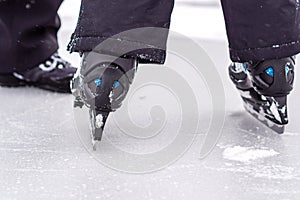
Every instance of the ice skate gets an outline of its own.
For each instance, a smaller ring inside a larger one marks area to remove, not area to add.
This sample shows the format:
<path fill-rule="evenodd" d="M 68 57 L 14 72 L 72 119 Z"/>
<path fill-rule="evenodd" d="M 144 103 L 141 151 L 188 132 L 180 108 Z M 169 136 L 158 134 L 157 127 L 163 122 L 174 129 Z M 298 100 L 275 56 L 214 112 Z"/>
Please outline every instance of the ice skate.
<path fill-rule="evenodd" d="M 55 53 L 47 59 L 33 68 L 23 72 L 16 71 L 10 74 L 0 74 L 0 86 L 11 87 L 28 86 L 32 86 L 56 92 L 66 93 L 70 93 L 70 81 L 72 80 L 73 76 L 76 71 L 76 68 L 72 67 L 71 64 L 66 61 L 59 56 L 58 53 Z"/>
<path fill-rule="evenodd" d="M 84 53 L 83 60 L 81 67 L 77 72 L 71 84 L 72 92 L 75 97 L 74 103 L 74 107 L 81 108 L 85 105 L 89 109 L 91 134 L 93 149 L 96 150 L 96 143 L 101 140 L 106 121 L 110 113 L 116 111 L 121 105 L 126 96 L 135 74 L 137 66 L 137 60 L 134 58 L 120 58 L 91 52 L 89 53 Z"/>
<path fill-rule="evenodd" d="M 234 63 L 229 66 L 229 74 L 231 79 L 241 94 L 244 104 L 245 109 L 252 115 L 277 133 L 284 133 L 285 125 L 288 125 L 287 102 L 287 96 L 293 89 L 295 57 L 290 57 L 274 60 L 269 60 L 253 63 Z"/>

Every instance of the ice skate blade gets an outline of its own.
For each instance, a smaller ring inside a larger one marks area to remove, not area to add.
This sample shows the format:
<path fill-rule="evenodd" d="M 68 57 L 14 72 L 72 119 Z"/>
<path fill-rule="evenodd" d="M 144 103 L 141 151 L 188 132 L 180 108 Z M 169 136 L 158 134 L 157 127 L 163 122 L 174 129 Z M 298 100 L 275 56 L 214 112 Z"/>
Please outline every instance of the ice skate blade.
<path fill-rule="evenodd" d="M 244 102 L 244 107 L 246 111 L 250 114 L 256 119 L 262 123 L 270 129 L 275 132 L 279 134 L 283 134 L 285 130 L 285 126 L 284 125 L 280 125 L 276 124 L 270 120 L 260 114 L 255 110 L 254 110 L 252 106 Z"/>
<path fill-rule="evenodd" d="M 96 151 L 97 150 L 97 146 L 101 141 L 103 131 L 98 129 L 93 129 L 95 130 L 91 130 L 91 135 L 92 147 L 93 151 Z M 99 139 L 99 136 L 97 139 L 97 135 L 98 136 L 101 135 Z"/>
<path fill-rule="evenodd" d="M 93 151 L 96 151 L 97 150 L 96 143 L 97 145 L 97 140 L 96 142 L 92 137 L 92 147 Z"/>
<path fill-rule="evenodd" d="M 101 142 L 101 138 L 99 138 L 99 136 L 100 134 L 102 138 L 102 133 L 103 133 L 102 128 L 100 133 L 99 134 L 99 130 L 95 129 L 97 130 L 93 130 L 91 131 L 91 135 L 92 143 L 93 151 L 96 151 L 97 150 L 96 145 L 97 147 L 97 144 Z M 97 137 L 98 134 L 98 139 Z"/>
<path fill-rule="evenodd" d="M 92 108 L 89 109 L 90 121 L 90 126 L 91 132 L 90 130 L 91 135 L 93 150 L 96 151 L 96 144 L 101 141 L 105 124 L 106 122 L 107 116 L 108 118 L 109 113 L 103 113 L 98 112 L 96 115 L 96 111 Z"/>
<path fill-rule="evenodd" d="M 90 133 L 91 139 L 92 149 L 93 151 L 97 151 L 97 145 L 100 141 L 101 140 L 96 140 L 94 137 L 94 135 L 93 130 L 90 131 L 91 135 Z"/>

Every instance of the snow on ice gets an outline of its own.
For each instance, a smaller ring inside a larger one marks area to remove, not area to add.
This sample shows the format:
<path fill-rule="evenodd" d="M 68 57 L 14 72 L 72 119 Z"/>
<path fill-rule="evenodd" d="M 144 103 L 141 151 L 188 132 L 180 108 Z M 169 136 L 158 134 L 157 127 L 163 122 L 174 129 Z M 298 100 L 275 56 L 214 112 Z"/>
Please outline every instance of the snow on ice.
<path fill-rule="evenodd" d="M 235 147 L 230 147 L 226 148 L 223 152 L 223 157 L 226 159 L 235 161 L 244 162 L 249 163 L 247 162 L 253 161 L 259 159 L 275 156 L 280 154 L 272 149 L 268 150 L 269 149 L 256 149 L 251 147 L 233 146 Z"/>

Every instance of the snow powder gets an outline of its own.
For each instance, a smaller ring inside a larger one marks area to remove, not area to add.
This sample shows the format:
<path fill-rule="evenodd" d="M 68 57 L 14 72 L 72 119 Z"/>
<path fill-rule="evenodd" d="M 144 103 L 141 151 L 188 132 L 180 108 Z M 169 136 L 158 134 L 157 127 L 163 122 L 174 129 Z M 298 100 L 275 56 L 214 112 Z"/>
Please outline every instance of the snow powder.
<path fill-rule="evenodd" d="M 225 159 L 242 162 L 248 162 L 259 159 L 269 157 L 270 157 L 280 154 L 272 149 L 271 150 L 261 149 L 255 149 L 250 147 L 246 147 L 236 146 L 234 147 L 230 147 L 226 148 L 223 152 L 223 156 Z"/>
<path fill-rule="evenodd" d="M 103 116 L 100 114 L 96 116 L 96 122 L 95 125 L 96 123 L 96 128 L 102 128 L 103 124 Z"/>

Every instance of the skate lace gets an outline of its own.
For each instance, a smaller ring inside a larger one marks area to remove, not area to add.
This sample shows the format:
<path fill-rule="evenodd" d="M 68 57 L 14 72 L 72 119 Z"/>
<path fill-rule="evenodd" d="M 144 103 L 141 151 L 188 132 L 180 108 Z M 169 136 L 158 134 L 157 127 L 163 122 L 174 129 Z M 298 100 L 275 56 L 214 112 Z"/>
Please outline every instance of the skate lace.
<path fill-rule="evenodd" d="M 54 53 L 51 57 L 39 65 L 39 68 L 44 71 L 49 72 L 58 69 L 63 69 L 68 67 L 69 65 L 69 63 L 63 59 L 57 54 L 59 53 Z"/>

